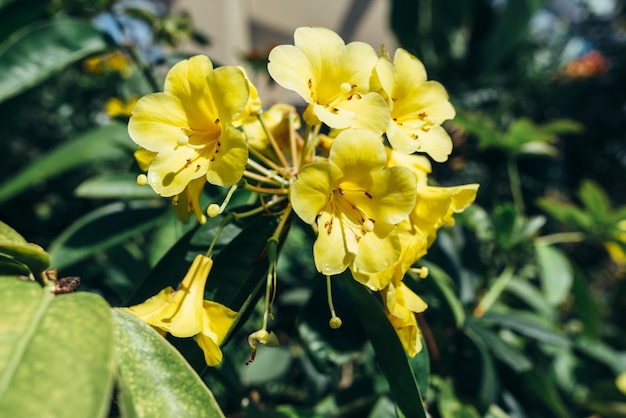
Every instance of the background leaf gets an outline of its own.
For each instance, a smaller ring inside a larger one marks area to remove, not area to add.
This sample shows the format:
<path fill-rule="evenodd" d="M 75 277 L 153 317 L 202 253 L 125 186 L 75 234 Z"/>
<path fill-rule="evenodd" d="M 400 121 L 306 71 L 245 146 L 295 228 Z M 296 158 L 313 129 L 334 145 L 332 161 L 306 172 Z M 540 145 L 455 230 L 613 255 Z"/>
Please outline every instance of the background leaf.
<path fill-rule="evenodd" d="M 112 124 L 104 127 L 95 128 L 59 146 L 40 158 L 34 161 L 25 168 L 0 185 L 0 204 L 14 196 L 50 178 L 73 169 L 90 165 L 97 161 L 127 160 L 131 150 L 135 148 L 128 135 L 126 126 L 119 124 Z"/>
<path fill-rule="evenodd" d="M 67 66 L 92 54 L 106 50 L 107 46 L 103 34 L 87 23 L 76 19 L 64 19 L 47 23 L 43 25 L 28 26 L 12 36 L 4 44 L 0 45 L 0 102 L 8 99 L 43 81 L 62 70 Z"/>

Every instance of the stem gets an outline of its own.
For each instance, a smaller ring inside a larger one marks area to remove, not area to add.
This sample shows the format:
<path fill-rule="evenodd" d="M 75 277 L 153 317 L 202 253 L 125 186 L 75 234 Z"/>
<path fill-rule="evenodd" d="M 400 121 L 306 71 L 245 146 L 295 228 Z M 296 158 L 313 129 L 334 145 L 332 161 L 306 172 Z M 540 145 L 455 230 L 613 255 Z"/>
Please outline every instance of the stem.
<path fill-rule="evenodd" d="M 273 179 L 247 170 L 245 170 L 243 176 L 250 179 L 256 180 L 262 183 L 266 183 L 275 185 L 280 186 L 284 184 Z"/>
<path fill-rule="evenodd" d="M 483 297 L 474 310 L 474 315 L 479 317 L 484 315 L 488 311 L 504 290 L 509 282 L 514 277 L 513 274 L 514 269 L 513 266 L 508 265 L 494 282 L 488 292 Z"/>
<path fill-rule="evenodd" d="M 288 194 L 288 189 L 283 188 L 277 189 L 279 188 L 267 188 L 255 186 L 248 184 L 243 188 L 246 190 L 250 190 L 258 193 L 273 194 L 285 195 Z"/>
<path fill-rule="evenodd" d="M 246 212 L 237 213 L 235 212 L 231 212 L 230 215 L 232 215 L 234 219 L 241 219 L 250 216 L 252 216 L 265 211 L 269 208 L 279 203 L 281 203 L 287 198 L 283 197 L 272 200 L 263 206 L 256 208 Z"/>
<path fill-rule="evenodd" d="M 521 181 L 519 175 L 519 171 L 515 159 L 512 157 L 508 157 L 507 165 L 507 169 L 509 177 L 511 193 L 516 208 L 519 214 L 523 214 L 525 210 L 521 185 Z"/>
<path fill-rule="evenodd" d="M 249 166 L 257 171 L 262 174 L 265 174 L 267 177 L 285 185 L 289 183 L 281 176 L 276 174 L 282 172 L 283 170 L 265 157 L 262 157 L 262 161 L 275 170 L 273 171 L 264 166 L 249 158 L 247 162 L 248 166 Z M 252 148 L 249 149 L 252 150 Z"/>
<path fill-rule="evenodd" d="M 548 245 L 563 243 L 575 243 L 583 241 L 586 237 L 585 233 L 581 232 L 566 232 L 562 233 L 557 233 L 544 236 L 536 238 L 534 242 Z"/>
<path fill-rule="evenodd" d="M 288 116 L 289 134 L 289 138 L 291 150 L 292 157 L 293 169 L 294 173 L 298 173 L 300 165 L 300 159 L 297 153 L 297 146 L 294 126 L 294 116 L 292 112 L 289 112 Z"/>
<path fill-rule="evenodd" d="M 211 254 L 214 247 L 225 226 L 235 218 L 232 214 L 228 214 L 223 218 L 213 239 L 208 250 L 207 249 L 206 256 L 211 258 Z"/>
<path fill-rule="evenodd" d="M 284 154 L 278 145 L 274 137 L 269 130 L 263 120 L 260 113 L 257 116 L 257 118 L 261 124 L 263 129 L 267 136 L 273 148 L 277 155 L 280 160 L 283 167 L 287 168 L 290 166 Z"/>

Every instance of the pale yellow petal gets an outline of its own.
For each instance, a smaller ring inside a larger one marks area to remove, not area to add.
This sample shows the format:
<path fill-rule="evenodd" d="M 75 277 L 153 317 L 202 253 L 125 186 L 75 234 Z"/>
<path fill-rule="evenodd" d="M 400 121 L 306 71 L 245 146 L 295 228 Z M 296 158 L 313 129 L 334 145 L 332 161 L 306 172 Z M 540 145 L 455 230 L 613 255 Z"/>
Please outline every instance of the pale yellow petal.
<path fill-rule="evenodd" d="M 210 337 L 217 345 L 221 344 L 233 323 L 238 313 L 219 303 L 211 301 L 204 300 L 203 305 L 203 327 L 201 333 Z"/>
<path fill-rule="evenodd" d="M 350 127 L 355 124 L 358 118 L 358 114 L 356 112 L 345 107 L 329 107 L 324 105 L 314 104 L 311 105 L 312 111 L 319 121 L 320 121 L 332 128 L 339 129 L 345 129 Z"/>
<path fill-rule="evenodd" d="M 219 145 L 216 152 L 209 158 L 208 167 L 206 174 L 207 181 L 212 184 L 220 186 L 229 186 L 237 183 L 242 177 L 248 158 L 248 149 L 244 133 L 234 128 L 232 125 L 224 124 L 222 130 L 222 135 L 218 141 Z"/>
<path fill-rule="evenodd" d="M 170 151 L 162 151 L 155 157 L 150 166 L 147 174 L 148 182 L 159 195 L 166 197 L 174 196 L 181 193 L 190 181 L 204 175 L 207 169 L 209 161 L 207 155 L 208 149 L 195 150 L 189 147 L 177 147 Z"/>
<path fill-rule="evenodd" d="M 348 230 L 349 226 L 342 222 L 340 218 L 335 217 L 324 211 L 318 218 L 318 223 L 319 233 L 313 247 L 315 264 L 318 271 L 325 275 L 334 275 L 339 274 L 344 271 L 353 261 L 356 255 L 358 245 L 354 235 Z"/>
<path fill-rule="evenodd" d="M 369 130 L 377 135 L 381 135 L 389 124 L 390 118 L 389 108 L 387 103 L 382 96 L 376 93 L 368 93 L 357 99 L 355 95 L 351 100 L 344 100 L 336 106 L 343 111 L 349 111 L 357 115 L 350 127 L 355 128 L 361 128 Z M 339 128 L 341 127 L 328 125 L 332 127 Z"/>
<path fill-rule="evenodd" d="M 140 147 L 134 152 L 134 156 L 139 166 L 143 171 L 147 171 L 151 163 L 154 159 L 157 154 L 156 152 L 150 151 Z"/>
<path fill-rule="evenodd" d="M 188 120 L 181 103 L 177 98 L 165 93 L 155 93 L 142 97 L 136 104 L 128 124 L 128 133 L 135 143 L 149 151 L 156 152 L 173 149 L 176 144 L 176 140 L 181 134 L 181 128 L 188 125 Z"/>
<path fill-rule="evenodd" d="M 144 302 L 124 309 L 150 325 L 154 325 L 162 315 L 163 310 L 168 306 L 170 296 L 174 291 L 172 287 L 167 287 L 156 295 L 148 299 Z"/>
<path fill-rule="evenodd" d="M 207 83 L 211 96 L 215 102 L 219 117 L 221 122 L 231 122 L 239 116 L 245 109 L 250 97 L 250 85 L 243 72 L 240 68 L 233 66 L 224 66 L 216 69 L 207 76 Z"/>
<path fill-rule="evenodd" d="M 362 178 L 369 177 L 369 172 L 382 169 L 386 162 L 386 153 L 380 137 L 370 131 L 363 129 L 351 129 L 342 132 L 339 134 L 332 145 L 329 157 L 329 161 L 339 167 L 342 171 L 344 175 L 344 181 L 357 182 Z"/>
<path fill-rule="evenodd" d="M 404 49 L 399 48 L 395 51 L 394 60 L 395 70 L 397 74 L 397 83 L 401 85 L 409 84 L 412 85 L 418 85 L 427 81 L 427 77 L 426 70 L 422 62 L 417 58 Z"/>
<path fill-rule="evenodd" d="M 357 194 L 352 202 L 366 213 L 378 223 L 396 224 L 407 218 L 415 206 L 416 196 L 416 179 L 414 174 L 408 169 L 404 167 L 391 167 L 371 174 L 372 181 L 367 195 L 361 194 Z"/>
<path fill-rule="evenodd" d="M 423 299 L 416 294 L 403 283 L 400 284 L 397 290 L 400 295 L 401 293 L 401 303 L 409 310 L 416 313 L 420 313 L 426 310 L 428 306 L 423 300 Z"/>
<path fill-rule="evenodd" d="M 303 221 L 309 224 L 314 224 L 317 215 L 322 211 L 329 201 L 330 194 L 335 187 L 338 181 L 342 176 L 341 170 L 333 164 L 329 163 L 314 163 L 306 166 L 302 169 L 298 175 L 298 179 L 291 185 L 289 192 L 289 197 L 294 210 Z"/>
<path fill-rule="evenodd" d="M 313 101 L 309 87 L 309 79 L 312 83 L 313 76 L 309 60 L 302 50 L 292 45 L 281 45 L 272 49 L 269 55 L 268 71 L 271 76 L 279 85 L 300 95 L 306 102 L 310 103 Z"/>
<path fill-rule="evenodd" d="M 365 234 L 358 242 L 358 254 L 351 269 L 361 272 L 381 272 L 397 262 L 400 256 L 401 248 L 399 239 L 393 225 L 379 224 L 375 224 L 374 230 Z"/>
<path fill-rule="evenodd" d="M 452 141 L 448 133 L 439 125 L 431 126 L 427 132 L 420 132 L 419 137 L 419 147 L 416 151 L 427 153 L 435 162 L 445 162 L 452 151 L 453 146 Z"/>

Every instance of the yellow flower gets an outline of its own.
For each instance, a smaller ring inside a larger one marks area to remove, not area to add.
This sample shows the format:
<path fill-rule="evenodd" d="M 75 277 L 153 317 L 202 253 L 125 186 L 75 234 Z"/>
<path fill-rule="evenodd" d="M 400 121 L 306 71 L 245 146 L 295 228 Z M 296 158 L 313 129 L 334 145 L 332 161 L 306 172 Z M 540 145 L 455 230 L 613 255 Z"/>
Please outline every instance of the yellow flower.
<path fill-rule="evenodd" d="M 220 345 L 228 332 L 237 314 L 236 312 L 218 303 L 205 300 L 203 306 L 203 324 L 201 332 L 197 336 L 197 342 L 201 349 L 203 350 L 206 364 L 211 367 L 215 366 L 221 362 L 223 357 Z"/>
<path fill-rule="evenodd" d="M 294 45 L 281 45 L 274 48 L 269 55 L 268 71 L 274 80 L 282 86 L 299 94 L 309 105 L 303 117 L 311 125 L 316 125 L 322 122 L 332 128 L 343 129 L 352 127 L 369 129 L 378 134 L 382 134 L 389 121 L 389 111 L 384 99 L 379 94 L 370 92 L 370 76 L 378 58 L 372 47 L 364 42 L 353 42 L 346 45 L 339 35 L 329 29 L 317 27 L 300 27 L 294 32 Z"/>
<path fill-rule="evenodd" d="M 397 49 L 392 63 L 388 57 L 380 57 L 376 65 L 374 80 L 378 81 L 382 94 L 386 98 L 391 111 L 391 118 L 386 129 L 386 135 L 393 148 L 403 153 L 410 154 L 417 151 L 426 153 L 436 161 L 441 162 L 445 161 L 452 150 L 452 142 L 448 134 L 440 125 L 446 120 L 451 119 L 456 115 L 454 109 L 449 101 L 445 88 L 439 83 L 435 81 L 427 81 L 427 75 L 423 64 L 415 57 L 403 49 Z"/>
<path fill-rule="evenodd" d="M 350 129 L 339 134 L 332 145 L 328 162 L 313 163 L 305 166 L 300 172 L 297 179 L 290 188 L 290 200 L 296 213 L 306 222 L 317 226 L 318 236 L 314 244 L 314 257 L 317 270 L 326 275 L 339 274 L 349 267 L 354 272 L 378 272 L 396 262 L 400 254 L 400 245 L 394 225 L 406 218 L 415 204 L 416 177 L 407 169 L 402 167 L 384 168 L 386 160 L 384 147 L 378 136 L 366 130 Z"/>
<path fill-rule="evenodd" d="M 213 263 L 212 259 L 203 255 L 197 255 L 186 275 L 176 291 L 171 287 L 164 288 L 160 293 L 140 304 L 129 307 L 127 311 L 153 326 L 180 338 L 190 337 L 199 333 L 204 329 L 203 306 L 204 288 Z"/>
<path fill-rule="evenodd" d="M 421 332 L 417 324 L 415 313 L 421 313 L 427 308 L 427 304 L 416 294 L 400 281 L 393 281 L 381 292 L 387 317 L 394 328 L 405 350 L 410 357 L 414 356 L 422 349 L 421 336 Z"/>
<path fill-rule="evenodd" d="M 194 56 L 175 65 L 166 76 L 164 93 L 155 93 L 142 97 L 135 106 L 128 127 L 131 138 L 141 147 L 156 154 L 150 165 L 147 175 L 148 182 L 161 196 L 173 196 L 181 193 L 190 181 L 205 176 L 209 183 L 223 186 L 236 184 L 242 176 L 247 160 L 248 152 L 244 134 L 236 129 L 232 122 L 244 111 L 249 99 L 249 85 L 240 68 L 226 66 L 215 69 L 207 56 Z"/>
<path fill-rule="evenodd" d="M 111 117 L 122 116 L 130 116 L 134 107 L 137 102 L 137 99 L 134 99 L 128 102 L 125 102 L 118 98 L 115 97 L 108 99 L 105 105 L 105 110 L 107 114 Z"/>
<path fill-rule="evenodd" d="M 296 108 L 290 105 L 280 103 L 272 106 L 260 115 L 264 125 L 276 141 L 279 148 L 286 154 L 291 154 L 290 139 L 290 128 L 298 129 L 302 126 Z M 280 162 L 260 121 L 256 118 L 244 123 L 242 127 L 246 135 L 249 146 L 275 161 Z M 290 114 L 293 118 L 293 127 L 289 126 L 289 118 Z M 299 144 L 297 151 L 301 148 L 302 142 L 301 138 L 296 137 Z"/>

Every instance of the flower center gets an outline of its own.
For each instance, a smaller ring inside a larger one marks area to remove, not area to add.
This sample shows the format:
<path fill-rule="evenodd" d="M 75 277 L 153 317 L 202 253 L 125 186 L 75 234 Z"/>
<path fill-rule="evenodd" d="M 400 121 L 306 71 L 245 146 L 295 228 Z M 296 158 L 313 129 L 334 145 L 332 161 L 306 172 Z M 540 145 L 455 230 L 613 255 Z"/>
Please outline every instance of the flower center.
<path fill-rule="evenodd" d="M 373 198 L 369 192 L 362 190 L 350 190 L 337 187 L 332 193 L 330 199 L 330 204 L 332 212 L 332 217 L 324 226 L 330 235 L 333 225 L 333 221 L 335 217 L 340 218 L 354 236 L 357 242 L 369 232 L 373 231 L 376 220 L 370 217 L 354 203 L 350 196 L 355 193 L 363 194 L 369 199 Z"/>

